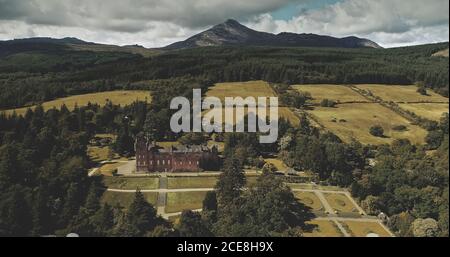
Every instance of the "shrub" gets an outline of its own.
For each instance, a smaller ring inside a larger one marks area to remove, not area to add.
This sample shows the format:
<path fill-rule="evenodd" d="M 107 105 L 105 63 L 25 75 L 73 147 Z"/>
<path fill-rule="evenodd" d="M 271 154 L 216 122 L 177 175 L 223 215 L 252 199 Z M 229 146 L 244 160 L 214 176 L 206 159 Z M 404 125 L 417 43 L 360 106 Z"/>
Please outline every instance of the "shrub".
<path fill-rule="evenodd" d="M 384 135 L 384 130 L 381 126 L 375 125 L 377 126 L 372 126 L 370 129 L 370 134 L 376 137 L 383 137 Z"/>
<path fill-rule="evenodd" d="M 337 103 L 333 100 L 327 99 L 323 99 L 321 102 L 321 107 L 335 107 Z"/>
<path fill-rule="evenodd" d="M 393 130 L 398 131 L 406 131 L 407 129 L 407 127 L 403 125 L 399 125 L 392 127 Z"/>

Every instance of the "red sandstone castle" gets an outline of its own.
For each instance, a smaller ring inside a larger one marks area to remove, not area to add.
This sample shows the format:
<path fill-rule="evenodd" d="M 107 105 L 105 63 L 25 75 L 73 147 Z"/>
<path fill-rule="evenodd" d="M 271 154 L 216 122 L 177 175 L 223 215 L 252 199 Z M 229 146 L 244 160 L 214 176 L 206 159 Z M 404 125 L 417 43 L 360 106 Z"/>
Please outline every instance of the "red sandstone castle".
<path fill-rule="evenodd" d="M 174 146 L 167 148 L 163 148 L 152 142 L 151 142 L 143 137 L 138 137 L 135 144 L 136 160 L 136 170 L 138 173 L 159 172 L 197 172 L 202 170 L 211 162 L 217 162 L 218 158 L 217 147 L 210 148 L 206 146 Z"/>

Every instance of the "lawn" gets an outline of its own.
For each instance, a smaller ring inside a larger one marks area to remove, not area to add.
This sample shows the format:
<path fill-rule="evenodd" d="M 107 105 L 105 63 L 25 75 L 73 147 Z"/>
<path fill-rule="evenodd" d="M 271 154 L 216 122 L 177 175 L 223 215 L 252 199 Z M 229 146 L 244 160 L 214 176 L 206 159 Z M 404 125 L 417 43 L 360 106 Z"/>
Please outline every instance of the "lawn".
<path fill-rule="evenodd" d="M 444 113 L 449 113 L 449 104 L 441 103 L 415 103 L 413 104 L 399 104 L 402 109 L 410 111 L 421 117 L 432 120 L 436 121 L 440 121 L 440 119 Z"/>
<path fill-rule="evenodd" d="M 419 144 L 424 144 L 427 131 L 415 125 L 410 124 L 410 122 L 398 114 L 387 108 L 375 103 L 355 103 L 353 104 L 341 104 L 336 108 L 330 108 L 318 107 L 313 110 L 309 111 L 320 123 L 343 140 L 348 143 L 354 139 L 364 144 L 371 144 L 375 145 L 392 143 L 396 139 L 409 139 L 412 143 Z M 372 136 L 369 132 L 370 128 L 375 125 L 382 126 L 385 132 L 385 137 L 378 137 Z M 407 131 L 398 131 L 391 129 L 399 124 L 407 127 Z"/>
<path fill-rule="evenodd" d="M 115 104 L 119 104 L 123 106 L 128 105 L 132 103 L 137 100 L 151 102 L 151 96 L 149 91 L 112 91 L 79 95 L 71 96 L 64 98 L 57 99 L 52 101 L 44 102 L 42 105 L 45 111 L 54 108 L 60 108 L 64 103 L 69 110 L 73 110 L 75 106 L 85 106 L 90 103 L 99 105 L 104 106 L 108 100 Z M 18 115 L 22 115 L 26 113 L 28 107 L 5 111 L 8 114 L 12 114 L 14 110 Z"/>
<path fill-rule="evenodd" d="M 341 222 L 341 223 L 347 231 L 347 232 L 353 236 L 358 237 L 366 237 L 368 234 L 373 233 L 377 234 L 381 237 L 391 237 L 391 235 L 377 222 L 370 222 L 348 221 L 344 221 L 346 222 Z"/>
<path fill-rule="evenodd" d="M 112 206 L 116 206 L 118 205 L 125 208 L 128 208 L 134 199 L 135 193 L 112 192 L 110 192 L 106 191 L 103 195 L 101 199 L 102 203 L 107 203 Z M 148 202 L 155 206 L 157 201 L 158 193 L 152 193 L 143 193 L 144 196 Z"/>
<path fill-rule="evenodd" d="M 318 104 L 324 99 L 328 99 L 333 100 L 340 103 L 357 102 L 369 102 L 369 100 L 365 98 L 350 88 L 346 86 L 342 85 L 333 85 L 323 84 L 321 85 L 297 85 L 291 86 L 296 90 L 304 92 L 309 92 L 313 98 L 312 102 Z"/>
<path fill-rule="evenodd" d="M 272 164 L 276 167 L 278 171 L 286 171 L 288 168 L 282 160 L 272 158 L 268 158 L 263 160 L 266 161 L 264 162 L 271 164 Z"/>
<path fill-rule="evenodd" d="M 319 220 L 314 220 L 306 223 L 313 226 L 312 231 L 307 231 L 303 233 L 304 237 L 341 237 L 343 236 L 341 232 L 337 226 L 333 221 Z"/>
<path fill-rule="evenodd" d="M 171 192 L 167 193 L 167 199 L 166 210 L 165 208 L 166 213 L 173 213 L 180 212 L 184 210 L 194 210 L 202 208 L 203 201 L 207 192 L 203 191 L 204 192 Z"/>
<path fill-rule="evenodd" d="M 345 194 L 335 193 L 324 193 L 324 195 L 327 201 L 333 209 L 333 210 L 337 210 L 339 213 L 344 215 L 346 214 L 350 214 L 354 215 L 355 214 L 359 214 L 359 212 L 357 208 L 356 207 Z"/>
<path fill-rule="evenodd" d="M 193 188 L 212 188 L 216 185 L 217 181 L 217 177 L 210 176 L 212 177 L 169 177 L 168 180 L 168 189 L 174 189 Z"/>
<path fill-rule="evenodd" d="M 247 82 L 223 83 L 217 84 L 209 90 L 206 94 L 207 97 L 218 97 L 222 102 L 223 105 L 225 97 L 240 97 L 245 98 L 250 96 L 253 97 L 275 97 L 276 95 L 268 83 L 263 81 L 251 81 Z"/>
<path fill-rule="evenodd" d="M 294 192 L 295 197 L 302 203 L 312 209 L 312 211 L 324 213 L 324 208 L 319 199 L 313 192 Z"/>
<path fill-rule="evenodd" d="M 100 162 L 108 160 L 108 155 L 110 151 L 110 147 L 104 147 L 92 146 L 88 146 L 87 152 L 90 159 L 91 160 L 95 162 Z"/>
<path fill-rule="evenodd" d="M 119 167 L 124 165 L 127 163 L 113 161 L 102 165 L 99 169 L 97 173 L 99 173 L 107 177 L 111 177 L 113 176 L 113 172 Z"/>
<path fill-rule="evenodd" d="M 444 102 L 448 103 L 449 99 L 437 94 L 430 90 L 427 90 L 428 94 L 427 96 L 421 94 L 417 92 L 417 87 L 413 85 L 408 86 L 396 85 L 380 85 L 373 84 L 369 85 L 358 85 L 357 87 L 364 90 L 369 91 L 375 96 L 379 97 L 385 101 L 402 102 Z"/>
<path fill-rule="evenodd" d="M 142 190 L 150 190 L 159 188 L 159 178 L 151 177 L 108 177 L 104 176 L 103 178 L 103 182 L 108 188 L 115 189 L 130 190 L 134 190 L 138 188 Z"/>

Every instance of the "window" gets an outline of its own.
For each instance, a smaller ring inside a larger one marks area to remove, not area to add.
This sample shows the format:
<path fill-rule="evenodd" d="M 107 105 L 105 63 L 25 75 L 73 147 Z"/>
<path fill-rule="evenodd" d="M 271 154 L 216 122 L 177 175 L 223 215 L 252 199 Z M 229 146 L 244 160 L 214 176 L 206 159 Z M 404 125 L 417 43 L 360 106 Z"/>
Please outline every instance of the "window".
<path fill-rule="evenodd" d="M 165 160 L 164 161 L 163 159 L 162 164 L 165 165 Z"/>
<path fill-rule="evenodd" d="M 157 165 L 161 164 L 160 163 L 160 160 L 157 160 Z"/>
<path fill-rule="evenodd" d="M 169 159 L 168 162 L 169 166 L 171 162 Z"/>

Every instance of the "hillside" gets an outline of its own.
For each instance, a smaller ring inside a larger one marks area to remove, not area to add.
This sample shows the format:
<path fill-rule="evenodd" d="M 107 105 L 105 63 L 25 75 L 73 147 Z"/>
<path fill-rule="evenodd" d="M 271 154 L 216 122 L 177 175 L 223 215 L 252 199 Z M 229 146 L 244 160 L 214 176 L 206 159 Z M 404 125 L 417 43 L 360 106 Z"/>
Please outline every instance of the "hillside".
<path fill-rule="evenodd" d="M 277 35 L 253 30 L 245 26 L 234 20 L 227 20 L 227 21 L 201 33 L 195 35 L 184 41 L 174 43 L 164 48 L 169 50 L 176 49 L 180 49 L 210 46 L 230 46 L 234 45 L 247 46 L 268 46 L 291 47 L 331 47 L 354 48 L 381 48 L 379 45 L 372 41 L 355 37 L 337 38 L 313 34 L 309 34 L 281 33 Z"/>

